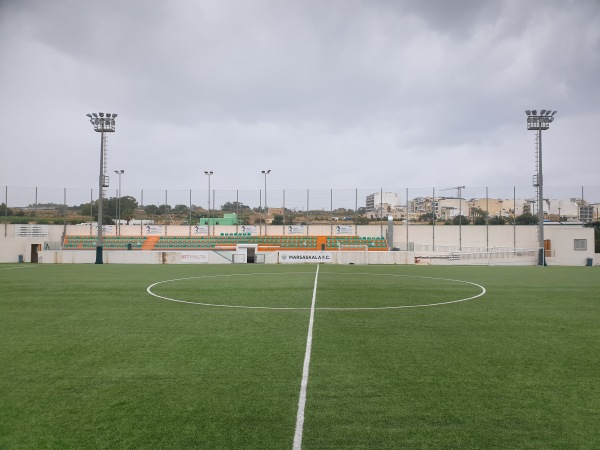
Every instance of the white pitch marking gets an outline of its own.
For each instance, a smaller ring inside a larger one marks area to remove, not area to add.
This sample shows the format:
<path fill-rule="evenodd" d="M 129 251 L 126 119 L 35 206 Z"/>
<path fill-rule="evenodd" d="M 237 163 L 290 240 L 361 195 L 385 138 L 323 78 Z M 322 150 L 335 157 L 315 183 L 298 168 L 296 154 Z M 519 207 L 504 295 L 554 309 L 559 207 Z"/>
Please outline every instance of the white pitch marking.
<path fill-rule="evenodd" d="M 439 306 L 462 302 L 478 298 L 486 294 L 486 288 L 474 282 L 452 279 L 420 276 L 389 274 L 361 273 L 340 272 L 332 275 L 362 275 L 385 276 L 426 279 L 454 282 L 472 285 L 481 289 L 480 293 L 474 296 L 461 299 L 435 303 L 426 304 L 373 307 L 328 307 L 314 308 L 318 310 L 343 311 L 362 311 L 385 310 Z M 310 308 L 302 307 L 276 307 L 254 306 L 229 305 L 225 304 L 215 304 L 182 300 L 159 295 L 151 291 L 153 287 L 160 284 L 178 281 L 195 279 L 225 277 L 259 275 L 280 275 L 280 273 L 249 273 L 245 274 L 212 275 L 197 277 L 189 277 L 177 279 L 164 280 L 154 283 L 147 287 L 147 293 L 155 297 L 165 300 L 182 303 L 206 306 L 245 309 L 282 310 L 305 310 Z M 309 273 L 307 272 L 289 272 L 293 274 Z"/>
<path fill-rule="evenodd" d="M 313 329 L 315 308 L 319 266 L 317 265 L 311 306 L 307 340 L 300 391 L 297 415 L 296 427 L 294 435 L 293 450 L 300 450 L 302 446 L 304 415 L 306 400 L 306 394 L 308 382 L 308 378 L 312 344 Z"/>
<path fill-rule="evenodd" d="M 36 266 L 18 266 L 16 267 L 4 267 L 0 268 L 0 270 L 12 270 L 23 269 L 32 268 Z"/>
<path fill-rule="evenodd" d="M 195 279 L 208 278 L 230 277 L 237 276 L 268 275 L 280 275 L 280 273 L 248 273 L 244 274 L 234 274 L 212 275 L 197 277 L 190 277 L 160 281 L 152 284 L 146 289 L 149 294 L 155 297 L 170 301 L 182 303 L 206 306 L 230 308 L 249 309 L 278 310 L 304 310 L 309 309 L 304 307 L 275 307 L 253 306 L 230 305 L 224 304 L 213 304 L 209 303 L 188 301 L 162 296 L 152 292 L 152 288 L 157 285 L 170 282 Z M 311 272 L 289 272 L 289 274 L 307 274 Z"/>

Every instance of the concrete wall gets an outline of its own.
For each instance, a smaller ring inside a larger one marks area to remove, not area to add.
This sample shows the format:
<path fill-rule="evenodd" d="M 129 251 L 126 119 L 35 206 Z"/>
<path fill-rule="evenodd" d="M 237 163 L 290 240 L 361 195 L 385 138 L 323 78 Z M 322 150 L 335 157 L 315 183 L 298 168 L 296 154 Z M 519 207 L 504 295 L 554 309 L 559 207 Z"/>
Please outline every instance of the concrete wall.
<path fill-rule="evenodd" d="M 182 251 L 130 251 L 113 250 L 104 252 L 102 261 L 106 264 L 231 264 L 235 251 L 214 251 L 210 250 L 181 252 Z M 330 258 L 324 262 L 334 264 L 414 264 L 414 252 L 344 252 L 343 257 L 336 251 L 332 252 L 309 252 L 314 253 L 327 254 Z M 58 264 L 95 264 L 95 250 L 45 250 L 40 253 L 39 263 Z M 270 264 L 286 263 L 285 255 L 300 253 L 292 251 L 275 251 L 273 252 L 256 252 L 265 254 L 265 263 Z M 303 264 L 317 263 L 322 261 L 303 262 Z M 194 254 L 195 258 L 186 258 L 186 255 Z"/>
<path fill-rule="evenodd" d="M 466 225 L 461 227 L 444 225 L 445 226 L 413 225 L 394 225 L 394 246 L 407 250 L 407 243 L 413 243 L 417 246 L 444 246 L 456 248 L 495 248 L 500 247 L 537 248 L 537 226 L 482 226 Z M 545 238 L 551 241 L 553 256 L 548 258 L 548 265 L 586 266 L 588 258 L 593 258 L 593 265 L 600 265 L 600 255 L 594 254 L 594 234 L 592 228 L 585 228 L 579 225 L 549 224 L 545 226 Z M 64 227 L 59 225 L 49 225 L 47 237 L 16 237 L 15 229 L 16 225 L 0 225 L 0 263 L 17 263 L 19 255 L 23 255 L 24 262 L 31 262 L 31 245 L 40 245 L 42 249 L 46 248 L 46 244 L 57 245 L 62 241 Z M 105 250 L 105 261 L 111 263 L 125 263 L 129 261 L 152 264 L 162 263 L 164 258 L 176 260 L 181 257 L 181 252 L 153 252 Z M 64 251 L 62 256 L 47 250 L 40 252 L 43 262 L 84 263 L 93 263 L 95 259 L 95 250 Z M 358 236 L 380 236 L 386 233 L 386 226 L 369 225 L 353 227 Z M 67 226 L 66 233 L 72 235 L 95 235 L 95 229 L 88 225 Z M 308 229 L 310 235 L 328 235 L 335 232 L 335 225 L 311 225 Z M 232 252 L 206 252 L 210 254 L 209 264 L 229 263 Z M 160 231 L 169 235 L 190 235 L 190 226 L 168 226 Z M 147 231 L 135 225 L 122 227 L 121 234 L 139 236 Z M 587 243 L 587 251 L 574 250 L 574 239 L 585 239 Z M 236 232 L 236 226 L 218 226 L 216 234 Z M 283 226 L 269 226 L 267 230 L 269 235 L 282 235 Z M 386 252 L 369 252 L 369 258 L 388 258 Z M 395 258 L 405 258 L 395 255 L 392 260 L 397 263 Z M 114 227 L 109 235 L 117 233 Z M 144 253 L 144 256 L 133 256 L 138 253 Z M 404 252 L 391 252 L 399 254 Z"/>

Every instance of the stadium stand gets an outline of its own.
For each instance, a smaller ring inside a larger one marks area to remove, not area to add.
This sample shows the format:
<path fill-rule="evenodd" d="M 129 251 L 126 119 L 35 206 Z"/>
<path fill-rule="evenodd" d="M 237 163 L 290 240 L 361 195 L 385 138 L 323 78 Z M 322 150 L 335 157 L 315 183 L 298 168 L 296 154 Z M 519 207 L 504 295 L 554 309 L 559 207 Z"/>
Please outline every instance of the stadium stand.
<path fill-rule="evenodd" d="M 255 236 L 244 233 L 222 233 L 218 236 L 152 236 L 144 237 L 122 236 L 108 236 L 103 238 L 103 248 L 121 250 L 130 248 L 140 250 L 206 250 L 232 248 L 239 244 L 257 244 L 259 249 L 306 250 L 339 250 L 341 246 L 366 246 L 370 250 L 387 250 L 387 240 L 382 237 L 336 236 Z M 66 236 L 63 245 L 64 249 L 90 249 L 95 248 L 97 240 L 95 236 Z"/>

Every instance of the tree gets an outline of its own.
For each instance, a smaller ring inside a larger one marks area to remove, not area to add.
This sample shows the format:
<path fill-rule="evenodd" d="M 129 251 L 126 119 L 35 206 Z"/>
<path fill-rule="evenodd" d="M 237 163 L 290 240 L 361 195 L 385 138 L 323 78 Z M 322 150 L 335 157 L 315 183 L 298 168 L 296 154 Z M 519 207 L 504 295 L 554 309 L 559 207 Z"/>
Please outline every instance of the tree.
<path fill-rule="evenodd" d="M 234 213 L 240 211 L 246 210 L 250 210 L 250 207 L 240 202 L 227 202 L 222 205 L 220 209 L 224 212 L 232 212 Z"/>
<path fill-rule="evenodd" d="M 537 224 L 538 220 L 537 216 L 535 216 L 528 212 L 526 212 L 521 215 L 516 217 L 516 224 L 519 225 L 528 225 Z"/>
<path fill-rule="evenodd" d="M 129 196 L 122 196 L 120 204 L 120 216 L 122 220 L 126 220 L 128 222 L 134 218 L 134 214 L 136 209 L 138 208 L 138 204 L 137 200 L 133 197 Z"/>
<path fill-rule="evenodd" d="M 181 204 L 177 204 L 172 210 L 173 214 L 180 215 L 188 215 L 189 213 L 189 207 L 185 205 Z"/>
<path fill-rule="evenodd" d="M 13 211 L 11 208 L 7 208 L 7 207 L 6 203 L 2 203 L 1 205 L 0 203 L 0 215 L 3 216 L 11 216 L 13 215 Z"/>
<path fill-rule="evenodd" d="M 144 212 L 148 215 L 157 215 L 159 214 L 159 210 L 158 206 L 152 204 L 144 207 Z"/>
<path fill-rule="evenodd" d="M 158 206 L 158 214 L 161 215 L 166 215 L 171 213 L 172 209 L 173 208 L 169 205 L 163 205 L 165 204 Z"/>
<path fill-rule="evenodd" d="M 502 225 L 506 224 L 506 220 L 504 217 L 500 216 L 493 216 L 488 219 L 488 224 L 491 225 Z"/>
<path fill-rule="evenodd" d="M 271 224 L 274 225 L 283 225 L 284 223 L 284 217 L 281 215 L 275 215 Z"/>
<path fill-rule="evenodd" d="M 433 214 L 431 213 L 425 213 L 425 214 L 420 215 L 418 220 L 421 222 L 432 222 Z"/>
<path fill-rule="evenodd" d="M 458 215 L 453 218 L 453 224 L 456 225 L 465 225 L 470 223 L 470 219 L 463 215 Z"/>
<path fill-rule="evenodd" d="M 486 224 L 486 220 L 490 214 L 486 211 L 485 211 L 479 207 L 474 207 L 471 212 L 473 217 L 473 224 L 476 225 L 484 225 Z"/>

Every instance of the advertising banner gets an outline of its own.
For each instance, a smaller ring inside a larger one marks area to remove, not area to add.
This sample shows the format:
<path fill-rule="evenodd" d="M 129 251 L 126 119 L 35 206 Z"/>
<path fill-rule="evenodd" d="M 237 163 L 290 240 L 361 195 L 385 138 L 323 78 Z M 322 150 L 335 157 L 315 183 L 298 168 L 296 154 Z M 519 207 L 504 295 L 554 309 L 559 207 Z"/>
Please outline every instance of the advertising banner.
<path fill-rule="evenodd" d="M 188 264 L 208 264 L 208 254 L 205 252 L 181 252 L 181 263 Z"/>
<path fill-rule="evenodd" d="M 209 227 L 207 226 L 203 226 L 197 225 L 192 228 L 192 231 L 194 235 L 208 235 L 209 230 L 208 232 Z"/>
<path fill-rule="evenodd" d="M 335 226 L 335 234 L 338 235 L 352 235 L 354 234 L 354 230 L 352 225 L 339 225 Z"/>
<path fill-rule="evenodd" d="M 159 225 L 146 225 L 145 228 L 144 226 L 146 235 L 162 235 L 163 233 L 163 226 Z"/>
<path fill-rule="evenodd" d="M 295 263 L 332 263 L 332 252 L 308 251 L 292 251 L 288 252 L 280 252 L 279 258 L 279 262 L 282 263 L 294 264 Z"/>
<path fill-rule="evenodd" d="M 240 228 L 241 232 L 244 233 L 249 233 L 253 235 L 257 233 L 257 227 L 253 225 L 241 225 Z"/>
<path fill-rule="evenodd" d="M 305 235 L 306 233 L 306 227 L 303 225 L 291 225 L 287 226 L 287 234 L 290 235 Z"/>

